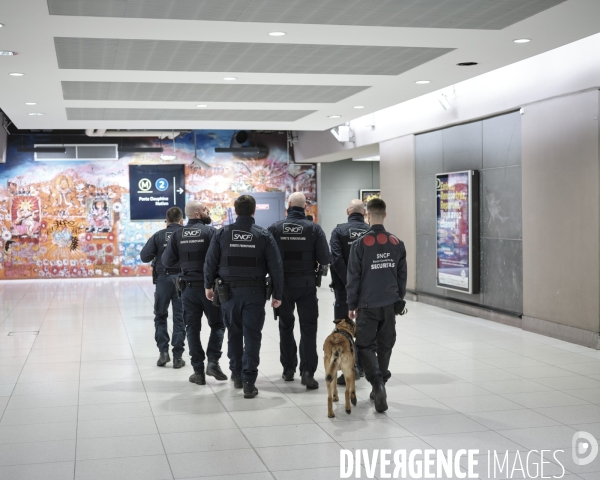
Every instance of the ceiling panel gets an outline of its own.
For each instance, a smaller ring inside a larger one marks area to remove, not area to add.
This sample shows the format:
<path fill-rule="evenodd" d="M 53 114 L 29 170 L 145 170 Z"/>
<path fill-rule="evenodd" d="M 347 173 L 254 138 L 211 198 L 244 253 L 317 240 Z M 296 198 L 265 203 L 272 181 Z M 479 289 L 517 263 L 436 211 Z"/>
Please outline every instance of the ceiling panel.
<path fill-rule="evenodd" d="M 168 71 L 181 72 L 232 72 L 351 75 L 398 75 L 454 50 L 447 48 L 328 45 L 248 43 L 189 41 L 55 37 L 55 46 L 59 68 L 66 69 Z"/>
<path fill-rule="evenodd" d="M 530 17 L 559 4 L 567 0 L 379 0 L 375 1 L 359 0 L 48 0 L 50 15 L 90 16 L 165 19 L 307 24 L 439 28 L 486 29 L 501 29 Z"/>
<path fill-rule="evenodd" d="M 62 81 L 63 98 L 67 100 L 141 101 L 202 102 L 251 102 L 274 103 L 335 103 L 370 88 L 366 86 L 284 85 L 230 84 L 153 83 L 131 82 L 98 82 L 76 81 Z"/>
<path fill-rule="evenodd" d="M 176 109 L 139 109 L 117 108 L 66 108 L 67 120 L 91 120 L 98 121 L 107 120 L 118 121 L 122 120 L 129 121 L 158 121 L 162 120 L 183 121 L 233 121 L 248 122 L 252 121 L 259 122 L 266 121 L 293 122 L 315 112 L 314 110 L 198 110 Z"/>

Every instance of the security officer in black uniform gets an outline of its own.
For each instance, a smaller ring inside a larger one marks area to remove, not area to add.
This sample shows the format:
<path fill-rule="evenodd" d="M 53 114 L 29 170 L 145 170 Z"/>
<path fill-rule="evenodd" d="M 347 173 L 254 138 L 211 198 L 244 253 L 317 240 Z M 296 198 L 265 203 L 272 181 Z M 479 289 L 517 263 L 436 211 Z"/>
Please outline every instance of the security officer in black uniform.
<path fill-rule="evenodd" d="M 306 218 L 305 214 L 306 200 L 305 195 L 300 192 L 290 194 L 288 202 L 289 207 L 287 218 L 273 224 L 269 229 L 276 241 L 282 258 L 284 274 L 284 287 L 282 303 L 278 310 L 279 316 L 280 346 L 280 358 L 283 368 L 283 378 L 287 381 L 293 381 L 296 368 L 298 363 L 296 342 L 294 336 L 294 310 L 297 306 L 301 333 L 300 348 L 300 365 L 301 383 L 309 389 L 318 389 L 318 382 L 313 378 L 318 364 L 317 344 L 316 346 L 318 319 L 318 301 L 316 293 L 316 271 L 318 265 L 329 265 L 331 261 L 329 249 L 325 235 L 321 227 Z"/>
<path fill-rule="evenodd" d="M 254 217 L 256 202 L 252 196 L 242 195 L 236 199 L 234 205 L 237 218 L 235 222 L 218 231 L 212 239 L 204 267 L 204 279 L 207 297 L 212 300 L 216 295 L 220 301 L 224 319 L 228 332 L 228 355 L 235 388 L 243 388 L 245 398 L 254 398 L 258 393 L 255 383 L 258 375 L 262 334 L 265 318 L 265 302 L 267 298 L 265 276 L 269 274 L 273 289 L 271 306 L 276 309 L 281 303 L 283 284 L 283 273 L 280 255 L 274 240 L 268 231 L 255 225 Z"/>
<path fill-rule="evenodd" d="M 189 381 L 201 385 L 206 385 L 205 373 L 213 377 L 218 380 L 227 380 L 227 376 L 222 371 L 219 365 L 225 328 L 219 307 L 213 305 L 206 297 L 204 290 L 204 265 L 206 254 L 211 240 L 215 233 L 215 228 L 208 226 L 211 222 L 208 210 L 201 202 L 191 201 L 186 204 L 185 211 L 188 218 L 188 224 L 174 234 L 165 251 L 162 258 L 163 263 L 168 266 L 180 264 L 181 268 L 181 275 L 178 280 L 179 287 L 181 291 L 188 342 L 194 374 L 189 377 Z M 209 338 L 206 355 L 202 346 L 200 337 L 202 314 L 207 317 L 211 332 Z M 208 362 L 205 372 L 204 361 L 207 356 Z"/>
<path fill-rule="evenodd" d="M 150 238 L 140 253 L 140 259 L 146 263 L 153 262 L 153 276 L 156 287 L 155 292 L 154 310 L 155 318 L 155 338 L 160 354 L 157 365 L 162 367 L 171 361 L 168 351 L 170 341 L 167 322 L 169 304 L 171 303 L 173 311 L 173 331 L 172 348 L 174 360 L 172 368 L 182 368 L 185 364 L 182 355 L 184 351 L 185 337 L 185 328 L 183 317 L 182 303 L 177 295 L 173 281 L 179 272 L 179 265 L 176 264 L 168 268 L 161 262 L 161 257 L 167 246 L 168 241 L 174 232 L 182 228 L 183 214 L 179 208 L 173 207 L 166 212 L 167 228 L 158 231 Z"/>
<path fill-rule="evenodd" d="M 396 339 L 395 314 L 406 314 L 404 298 L 406 291 L 407 271 L 405 246 L 398 238 L 385 230 L 383 224 L 386 213 L 386 205 L 382 199 L 373 199 L 367 203 L 368 217 L 371 228 L 364 236 L 352 244 L 347 271 L 347 287 L 349 315 L 352 320 L 357 318 L 356 346 L 363 363 L 367 379 L 372 385 L 371 397 L 374 401 L 377 412 L 384 412 L 387 408 L 385 383 L 392 376 L 388 369 L 392 351 Z"/>
<path fill-rule="evenodd" d="M 342 319 L 348 317 L 348 309 L 346 287 L 347 267 L 350 250 L 352 243 L 366 233 L 370 227 L 364 220 L 366 213 L 366 209 L 364 203 L 359 199 L 353 199 L 350 203 L 346 211 L 348 218 L 348 223 L 338 224 L 331 234 L 330 241 L 330 245 L 332 257 L 331 273 L 333 289 L 335 294 L 334 315 L 335 319 Z M 357 379 L 365 376 L 360 357 L 357 357 Z M 344 375 L 341 374 L 337 381 L 338 385 L 345 385 Z"/>

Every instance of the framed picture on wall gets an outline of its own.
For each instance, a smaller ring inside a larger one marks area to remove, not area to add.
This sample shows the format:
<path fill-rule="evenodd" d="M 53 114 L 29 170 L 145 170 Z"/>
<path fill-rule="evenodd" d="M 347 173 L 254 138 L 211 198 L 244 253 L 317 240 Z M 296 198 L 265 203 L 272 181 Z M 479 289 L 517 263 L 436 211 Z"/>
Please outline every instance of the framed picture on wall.
<path fill-rule="evenodd" d="M 365 205 L 368 201 L 374 198 L 381 198 L 381 196 L 380 189 L 360 189 L 359 193 L 359 197 L 362 201 Z"/>

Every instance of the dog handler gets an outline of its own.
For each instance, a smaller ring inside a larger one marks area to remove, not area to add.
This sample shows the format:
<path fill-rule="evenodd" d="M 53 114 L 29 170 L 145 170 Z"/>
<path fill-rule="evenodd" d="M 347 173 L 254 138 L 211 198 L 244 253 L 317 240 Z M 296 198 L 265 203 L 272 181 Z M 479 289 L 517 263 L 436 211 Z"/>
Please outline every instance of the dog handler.
<path fill-rule="evenodd" d="M 162 367 L 171 361 L 168 351 L 170 338 L 169 338 L 167 321 L 169 304 L 172 303 L 173 313 L 173 329 L 172 348 L 174 360 L 173 368 L 181 368 L 186 364 L 182 358 L 185 340 L 185 327 L 183 317 L 182 303 L 177 295 L 173 281 L 179 272 L 179 264 L 175 263 L 170 268 L 164 265 L 161 260 L 162 255 L 166 248 L 169 239 L 176 231 L 182 228 L 183 213 L 177 206 L 167 209 L 166 216 L 167 227 L 155 233 L 147 242 L 140 253 L 140 258 L 144 263 L 153 262 L 153 279 L 155 284 L 154 305 L 155 338 L 160 354 L 156 365 Z"/>
<path fill-rule="evenodd" d="M 284 275 L 284 286 L 282 303 L 279 309 L 280 359 L 283 369 L 282 377 L 286 381 L 292 381 L 298 364 L 297 347 L 294 335 L 294 309 L 297 308 L 301 335 L 299 352 L 301 383 L 309 389 L 318 389 L 318 382 L 313 378 L 318 364 L 317 344 L 318 308 L 316 271 L 318 265 L 329 265 L 331 261 L 327 240 L 321 227 L 305 218 L 306 196 L 300 192 L 290 194 L 286 219 L 274 223 L 269 229 L 277 244 L 282 258 Z"/>
<path fill-rule="evenodd" d="M 385 383 L 392 376 L 388 369 L 393 346 L 396 340 L 395 315 L 404 313 L 407 273 L 405 245 L 397 237 L 386 231 L 383 224 L 386 216 L 386 203 L 380 199 L 373 199 L 368 202 L 367 206 L 370 229 L 360 240 L 353 243 L 350 252 L 347 276 L 347 289 L 349 317 L 357 320 L 356 346 L 364 366 L 366 377 L 372 386 L 371 398 L 374 400 L 376 412 L 383 412 L 387 410 Z"/>
<path fill-rule="evenodd" d="M 254 217 L 256 202 L 252 196 L 242 195 L 234 201 L 235 212 L 238 216 L 235 222 L 219 230 L 212 239 L 207 255 L 204 270 L 204 283 L 206 295 L 211 301 L 217 295 L 223 312 L 224 321 L 228 331 L 228 355 L 235 388 L 243 388 L 245 398 L 254 398 L 258 393 L 255 383 L 257 378 L 263 327 L 265 319 L 265 303 L 267 296 L 265 277 L 268 273 L 272 281 L 273 291 L 272 307 L 277 308 L 281 303 L 283 284 L 283 273 L 280 255 L 272 235 L 266 230 L 255 225 Z"/>
<path fill-rule="evenodd" d="M 211 222 L 208 210 L 200 201 L 189 201 L 184 208 L 188 219 L 188 224 L 174 234 L 165 251 L 162 260 L 165 265 L 181 264 L 181 274 L 178 280 L 178 287 L 181 293 L 184 311 L 184 318 L 192 365 L 194 372 L 189 378 L 190 382 L 200 385 L 206 385 L 205 374 L 212 376 L 217 380 L 223 381 L 228 379 L 219 366 L 225 329 L 219 307 L 213 305 L 206 297 L 204 289 L 204 263 L 210 241 L 215 234 L 215 228 L 208 226 Z M 203 313 L 207 317 L 209 326 L 211 331 L 207 347 L 206 354 L 202 346 L 200 337 L 202 317 Z M 204 360 L 208 356 L 208 364 L 205 373 Z"/>

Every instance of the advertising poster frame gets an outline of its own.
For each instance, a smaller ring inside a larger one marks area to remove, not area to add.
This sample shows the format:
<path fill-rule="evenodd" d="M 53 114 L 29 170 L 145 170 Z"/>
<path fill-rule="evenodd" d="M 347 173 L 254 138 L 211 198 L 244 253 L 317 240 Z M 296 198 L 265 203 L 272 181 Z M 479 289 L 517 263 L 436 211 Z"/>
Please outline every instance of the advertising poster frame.
<path fill-rule="evenodd" d="M 439 173 L 435 175 L 436 181 L 436 287 L 468 294 L 478 294 L 480 290 L 480 230 L 479 226 L 480 212 L 480 175 L 477 169 L 453 172 Z M 443 193 L 450 190 L 442 190 L 443 184 L 462 185 L 459 192 L 442 198 Z M 446 199 L 446 213 L 449 209 L 459 217 L 442 218 L 442 201 Z M 468 216 L 465 222 L 464 218 L 465 212 Z M 466 189 L 465 182 L 461 182 L 461 176 L 466 182 Z M 455 271 L 460 270 L 460 275 Z"/>

